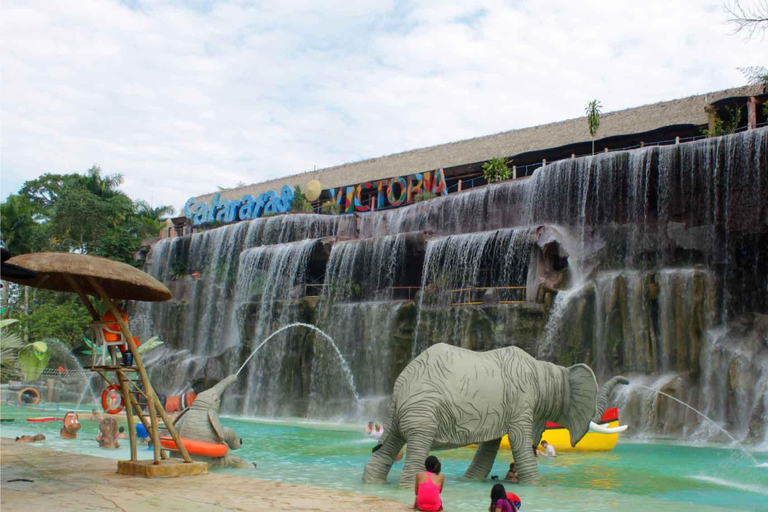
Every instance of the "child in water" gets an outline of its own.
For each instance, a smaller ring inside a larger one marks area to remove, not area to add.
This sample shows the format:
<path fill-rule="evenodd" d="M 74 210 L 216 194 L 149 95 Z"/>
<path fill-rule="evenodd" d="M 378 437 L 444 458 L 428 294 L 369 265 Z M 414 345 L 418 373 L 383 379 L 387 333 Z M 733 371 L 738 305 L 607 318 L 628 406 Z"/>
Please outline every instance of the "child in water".
<path fill-rule="evenodd" d="M 503 485 L 501 484 L 496 484 L 492 487 L 491 494 L 491 503 L 489 507 L 489 512 L 518 512 L 521 505 L 518 497 L 511 493 L 507 493 Z"/>

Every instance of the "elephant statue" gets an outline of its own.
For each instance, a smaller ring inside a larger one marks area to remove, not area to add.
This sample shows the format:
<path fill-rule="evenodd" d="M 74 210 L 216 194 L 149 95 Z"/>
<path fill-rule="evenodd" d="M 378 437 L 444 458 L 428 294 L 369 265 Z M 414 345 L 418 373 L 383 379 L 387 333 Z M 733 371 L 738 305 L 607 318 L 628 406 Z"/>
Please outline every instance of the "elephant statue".
<path fill-rule="evenodd" d="M 106 417 L 100 421 L 99 428 L 99 433 L 96 439 L 100 447 L 114 449 L 119 448 L 119 444 L 117 439 L 118 429 L 118 425 L 116 419 L 112 417 Z"/>
<path fill-rule="evenodd" d="M 364 470 L 363 482 L 384 483 L 391 467 L 402 447 L 407 443 L 406 458 L 400 480 L 400 486 L 412 486 L 415 474 L 423 469 L 423 462 L 432 450 L 453 448 L 478 443 L 478 449 L 465 477 L 484 480 L 490 472 L 504 435 L 508 435 L 521 484 L 538 481 L 538 466 L 532 450 L 532 442 L 538 444 L 548 420 L 568 427 L 573 446 L 589 431 L 591 423 L 601 418 L 610 393 L 616 384 L 628 382 L 624 377 L 616 377 L 609 382 L 599 398 L 596 379 L 591 369 L 582 363 L 568 368 L 537 360 L 517 347 L 508 347 L 486 352 L 475 352 L 441 343 L 430 347 L 409 363 L 396 380 L 391 403 L 389 425 Z"/>
<path fill-rule="evenodd" d="M 224 391 L 237 379 L 237 375 L 230 375 L 211 388 L 198 395 L 192 404 L 179 415 L 174 422 L 180 437 L 210 443 L 226 443 L 231 450 L 237 450 L 242 445 L 242 440 L 232 428 L 222 426 L 218 415 L 221 404 L 221 397 Z M 255 466 L 228 452 L 225 456 L 216 458 L 194 455 L 193 459 L 207 462 L 210 469 L 233 467 L 251 468 Z"/>

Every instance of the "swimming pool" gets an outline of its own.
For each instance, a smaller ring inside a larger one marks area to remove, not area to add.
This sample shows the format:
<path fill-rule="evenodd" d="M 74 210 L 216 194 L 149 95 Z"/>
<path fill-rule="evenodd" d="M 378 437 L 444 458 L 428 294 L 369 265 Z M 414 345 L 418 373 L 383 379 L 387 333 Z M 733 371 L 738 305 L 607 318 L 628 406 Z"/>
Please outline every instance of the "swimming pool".
<path fill-rule="evenodd" d="M 717 510 L 768 510 L 768 452 L 752 452 L 764 467 L 755 467 L 739 450 L 713 445 L 692 446 L 663 442 L 633 443 L 621 441 L 613 451 L 597 453 L 565 453 L 554 459 L 539 458 L 541 485 L 533 487 L 506 485 L 523 499 L 523 510 L 559 511 L 583 511 L 632 510 L 651 507 L 654 511 Z M 366 485 L 361 482 L 362 470 L 375 443 L 364 434 L 360 425 L 310 422 L 294 419 L 280 420 L 223 418 L 223 423 L 236 429 L 244 440 L 244 445 L 236 454 L 259 464 L 256 470 L 221 470 L 234 474 L 256 478 L 296 483 L 379 496 L 412 504 L 413 490 L 399 488 L 397 482 L 403 461 L 395 463 L 387 485 Z M 130 458 L 127 439 L 118 450 L 99 449 L 94 439 L 98 429 L 98 422 L 85 419 L 89 414 L 85 411 L 81 414 L 82 427 L 77 440 L 67 441 L 57 437 L 62 422 L 32 424 L 24 420 L 29 417 L 50 416 L 63 417 L 66 408 L 58 412 L 3 405 L 0 409 L 1 416 L 16 418 L 15 422 L 0 425 L 0 435 L 7 437 L 40 432 L 47 435 L 46 448 L 120 459 Z M 471 461 L 475 451 L 464 448 L 437 453 L 447 479 L 443 499 L 447 510 L 487 510 L 490 488 L 495 481 L 471 482 L 461 476 Z M 501 451 L 491 474 L 504 475 L 508 465 L 508 453 Z M 152 451 L 140 450 L 140 458 L 151 458 Z"/>

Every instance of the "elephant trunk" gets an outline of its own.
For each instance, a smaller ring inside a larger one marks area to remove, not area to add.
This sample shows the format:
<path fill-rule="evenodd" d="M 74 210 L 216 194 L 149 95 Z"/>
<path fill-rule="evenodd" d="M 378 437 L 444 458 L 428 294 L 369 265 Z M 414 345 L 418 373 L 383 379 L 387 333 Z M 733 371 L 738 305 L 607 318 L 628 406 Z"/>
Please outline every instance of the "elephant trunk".
<path fill-rule="evenodd" d="M 608 408 L 609 400 L 615 388 L 619 385 L 625 385 L 629 384 L 629 380 L 625 377 L 621 376 L 614 376 L 601 387 L 597 399 L 597 410 L 593 420 L 595 423 L 599 423 L 602 419 L 604 412 Z"/>
<path fill-rule="evenodd" d="M 225 390 L 233 383 L 237 380 L 237 375 L 234 374 L 229 376 L 222 380 L 218 383 L 212 388 L 211 388 L 218 396 L 222 396 Z"/>

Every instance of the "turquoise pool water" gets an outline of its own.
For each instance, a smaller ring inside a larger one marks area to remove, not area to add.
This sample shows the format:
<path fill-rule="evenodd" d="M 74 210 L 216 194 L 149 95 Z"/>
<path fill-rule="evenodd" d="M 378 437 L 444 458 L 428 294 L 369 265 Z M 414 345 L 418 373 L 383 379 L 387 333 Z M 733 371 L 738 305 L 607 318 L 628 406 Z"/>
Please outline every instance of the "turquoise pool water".
<path fill-rule="evenodd" d="M 716 446 L 691 446 L 661 442 L 641 443 L 620 442 L 613 451 L 604 453 L 564 453 L 555 459 L 540 458 L 541 485 L 534 487 L 506 486 L 522 498 L 524 510 L 557 511 L 594 511 L 651 509 L 655 511 L 720 510 L 768 511 L 768 452 L 753 452 L 762 467 L 755 467 L 739 450 Z M 413 501 L 413 490 L 398 488 L 397 483 L 403 462 L 395 463 L 387 485 L 366 485 L 359 480 L 374 443 L 362 431 L 362 426 L 289 420 L 282 421 L 224 418 L 223 423 L 236 429 L 245 441 L 238 455 L 259 464 L 256 470 L 222 470 L 231 473 L 256 478 L 291 482 L 385 497 L 409 503 Z M 129 458 L 127 442 L 118 450 L 105 450 L 96 447 L 97 422 L 84 419 L 88 414 L 81 414 L 82 430 L 76 441 L 65 441 L 57 437 L 61 422 L 34 424 L 25 421 L 26 417 L 45 416 L 63 417 L 63 413 L 9 406 L 1 406 L 1 416 L 17 418 L 14 423 L 0 425 L 0 435 L 7 437 L 42 432 L 48 436 L 45 447 L 114 458 Z M 490 488 L 495 481 L 471 482 L 461 477 L 474 455 L 470 448 L 439 452 L 447 484 L 442 497 L 447 511 L 487 511 Z M 508 464 L 508 455 L 501 451 L 492 474 L 503 475 Z M 141 458 L 151 458 L 152 451 L 140 451 Z"/>

